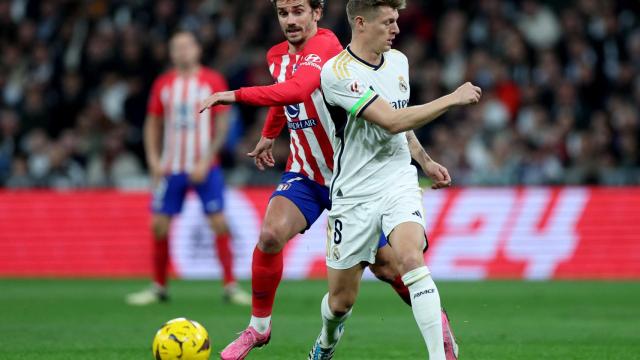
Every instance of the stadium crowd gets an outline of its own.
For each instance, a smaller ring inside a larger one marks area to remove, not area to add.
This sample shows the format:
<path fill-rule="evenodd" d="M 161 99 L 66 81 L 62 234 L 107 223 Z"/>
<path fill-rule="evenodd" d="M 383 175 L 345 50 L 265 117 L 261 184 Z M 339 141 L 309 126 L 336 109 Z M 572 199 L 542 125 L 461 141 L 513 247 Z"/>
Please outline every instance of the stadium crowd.
<path fill-rule="evenodd" d="M 452 112 L 417 133 L 430 155 L 449 169 L 455 184 L 474 185 L 602 184 L 611 185 L 640 184 L 640 2 L 632 0 L 520 1 L 480 0 L 409 1 L 399 20 L 401 32 L 394 45 L 408 56 L 411 66 L 411 97 L 414 104 L 436 99 L 468 80 L 484 88 L 481 104 Z M 144 187 L 147 183 L 142 144 L 142 130 L 150 84 L 167 66 L 167 39 L 176 28 L 195 31 L 203 47 L 203 63 L 225 74 L 231 88 L 272 83 L 265 61 L 266 49 L 283 40 L 269 0 L 190 0 L 186 1 L 64 0 L 0 0 L 0 186 L 9 188 L 42 187 L 66 188 L 87 187 Z M 275 154 L 280 168 L 262 173 L 254 168 L 252 160 L 245 156 L 259 138 L 266 110 L 236 105 L 233 110 L 232 129 L 222 157 L 230 182 L 237 184 L 277 183 L 288 153 L 287 140 L 278 140 Z M 345 13 L 345 0 L 327 0 L 322 26 L 332 29 L 346 46 L 350 35 Z"/>

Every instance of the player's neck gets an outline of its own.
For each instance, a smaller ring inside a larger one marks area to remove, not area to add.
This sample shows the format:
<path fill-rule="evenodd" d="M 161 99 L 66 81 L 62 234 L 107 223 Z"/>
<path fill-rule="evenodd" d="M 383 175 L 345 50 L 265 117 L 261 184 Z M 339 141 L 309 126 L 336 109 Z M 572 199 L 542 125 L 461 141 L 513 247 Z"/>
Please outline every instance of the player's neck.
<path fill-rule="evenodd" d="M 361 41 L 354 39 L 349 45 L 350 51 L 359 58 L 370 64 L 374 65 L 379 64 L 382 60 L 382 54 L 377 52 L 371 48 Z"/>
<path fill-rule="evenodd" d="M 288 44 L 288 52 L 291 54 L 295 54 L 301 51 L 310 39 L 317 34 L 318 30 L 317 25 L 316 28 L 311 31 L 304 41 L 297 44 L 292 44 L 290 41 Z"/>
<path fill-rule="evenodd" d="M 193 66 L 185 68 L 177 67 L 175 67 L 176 71 L 179 76 L 185 77 L 189 77 L 194 75 L 199 71 L 200 67 L 199 63 L 198 65 Z"/>

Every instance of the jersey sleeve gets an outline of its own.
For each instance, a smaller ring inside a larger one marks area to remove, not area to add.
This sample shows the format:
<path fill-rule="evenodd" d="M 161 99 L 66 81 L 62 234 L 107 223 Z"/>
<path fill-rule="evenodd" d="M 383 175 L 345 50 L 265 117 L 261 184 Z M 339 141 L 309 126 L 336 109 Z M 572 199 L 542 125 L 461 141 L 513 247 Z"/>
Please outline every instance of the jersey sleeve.
<path fill-rule="evenodd" d="M 378 98 L 378 95 L 369 84 L 362 80 L 357 78 L 350 72 L 338 66 L 334 66 L 333 64 L 328 64 L 323 68 L 321 76 L 322 90 L 326 101 L 331 105 L 341 107 L 353 117 L 360 117 L 366 108 Z"/>
<path fill-rule="evenodd" d="M 282 106 L 275 106 L 270 108 L 265 121 L 262 132 L 262 136 L 272 139 L 278 136 L 282 130 L 286 122 L 286 117 Z"/>
<path fill-rule="evenodd" d="M 304 50 L 304 58 L 300 61 L 294 74 L 289 80 L 276 84 L 267 86 L 245 87 L 236 91 L 236 101 L 255 106 L 281 106 L 295 104 L 303 102 L 320 86 L 320 74 L 323 64 L 337 54 L 341 49 L 339 42 L 330 40 L 332 38 L 322 37 L 318 36 L 310 39 Z"/>
<path fill-rule="evenodd" d="M 164 107 L 161 100 L 162 78 L 158 78 L 153 83 L 147 107 L 147 114 L 152 116 L 161 117 L 164 115 Z"/>

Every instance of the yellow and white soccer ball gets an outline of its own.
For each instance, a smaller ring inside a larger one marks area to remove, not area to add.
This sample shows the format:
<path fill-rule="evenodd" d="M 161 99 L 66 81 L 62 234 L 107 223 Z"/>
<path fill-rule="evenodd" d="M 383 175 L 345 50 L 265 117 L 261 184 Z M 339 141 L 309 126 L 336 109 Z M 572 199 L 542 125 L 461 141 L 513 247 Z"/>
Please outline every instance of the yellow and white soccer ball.
<path fill-rule="evenodd" d="M 176 318 L 165 323 L 157 332 L 154 339 L 152 347 L 153 355 L 156 360 L 209 360 L 211 351 L 209 337 L 207 331 L 202 325 L 195 321 L 184 318 Z"/>

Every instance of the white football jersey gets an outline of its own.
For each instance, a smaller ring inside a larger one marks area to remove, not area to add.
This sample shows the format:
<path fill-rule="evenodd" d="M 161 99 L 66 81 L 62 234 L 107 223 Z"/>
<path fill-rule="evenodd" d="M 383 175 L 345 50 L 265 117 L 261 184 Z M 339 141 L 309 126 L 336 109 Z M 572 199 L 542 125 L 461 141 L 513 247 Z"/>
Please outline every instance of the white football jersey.
<path fill-rule="evenodd" d="M 386 100 L 396 109 L 408 106 L 410 93 L 409 82 L 408 61 L 405 55 L 394 49 L 383 54 L 379 65 L 370 64 L 359 58 L 348 47 L 325 64 L 321 73 L 321 86 L 328 107 L 335 125 L 334 144 L 334 171 L 331 183 L 331 191 L 332 203 L 350 203 L 381 196 L 385 191 L 402 186 L 417 187 L 417 171 L 411 164 L 411 157 L 405 133 L 393 134 L 379 126 L 361 118 L 363 111 L 379 97 Z"/>

